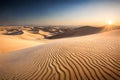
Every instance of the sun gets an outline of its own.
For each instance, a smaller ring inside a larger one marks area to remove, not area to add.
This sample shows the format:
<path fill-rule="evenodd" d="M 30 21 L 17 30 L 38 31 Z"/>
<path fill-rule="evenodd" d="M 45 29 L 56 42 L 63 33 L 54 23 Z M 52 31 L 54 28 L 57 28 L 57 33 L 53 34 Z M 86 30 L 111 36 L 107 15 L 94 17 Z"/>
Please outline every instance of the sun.
<path fill-rule="evenodd" d="M 108 22 L 109 25 L 112 25 L 113 23 L 112 19 L 111 21 L 110 19 Z"/>
<path fill-rule="evenodd" d="M 107 23 L 104 27 L 102 31 L 109 31 L 113 30 L 114 26 L 114 24 L 113 20 L 109 19 L 108 21 L 107 19 Z"/>
<path fill-rule="evenodd" d="M 112 24 L 114 24 L 113 20 L 108 19 L 110 20 L 107 21 L 107 25 L 104 27 L 103 31 L 109 31 L 114 29 L 114 25 Z"/>

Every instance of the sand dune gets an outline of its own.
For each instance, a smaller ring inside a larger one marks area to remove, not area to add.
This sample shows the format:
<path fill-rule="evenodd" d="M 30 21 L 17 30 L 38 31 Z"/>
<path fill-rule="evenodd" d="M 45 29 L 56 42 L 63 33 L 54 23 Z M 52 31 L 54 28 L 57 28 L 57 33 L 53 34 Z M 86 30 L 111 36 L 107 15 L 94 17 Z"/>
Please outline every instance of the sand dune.
<path fill-rule="evenodd" d="M 16 37 L 18 37 L 18 38 L 30 40 L 39 40 L 44 38 L 45 37 L 39 34 L 33 34 L 26 31 L 22 31 L 25 33 Z"/>
<path fill-rule="evenodd" d="M 0 35 L 0 53 L 5 53 L 18 50 L 21 49 L 22 49 L 34 46 L 42 44 L 44 44 L 44 42 L 40 42 L 42 43 L 28 40 L 19 39 L 13 36 L 8 36 Z"/>
<path fill-rule="evenodd" d="M 23 34 L 17 35 L 9 35 L 9 36 L 13 37 L 11 36 L 16 37 L 20 39 L 31 40 L 39 40 L 44 38 L 45 37 L 39 34 L 34 34 L 27 31 L 23 30 Z"/>
<path fill-rule="evenodd" d="M 101 33 L 100 35 L 105 35 L 103 36 L 107 35 L 105 36 L 110 35 L 109 37 L 112 37 L 110 36 L 114 37 L 118 37 L 119 39 L 120 33 L 120 29 L 118 30 L 113 30 L 112 32 L 110 31 Z"/>
<path fill-rule="evenodd" d="M 82 27 L 76 28 L 72 30 L 67 31 L 63 33 L 59 34 L 49 37 L 47 38 L 52 39 L 63 38 L 68 37 L 72 37 L 83 36 L 92 34 L 99 33 L 102 29 L 100 26 L 98 29 L 98 27 L 84 26 Z"/>
<path fill-rule="evenodd" d="M 57 40 L 48 44 L 43 45 L 30 48 L 18 51 L 8 54 L 3 54 L 5 55 L 0 54 L 0 79 L 9 80 L 57 80 L 119 80 L 120 78 L 120 36 L 115 34 L 120 34 L 120 30 L 113 30 L 115 31 L 111 31 L 99 34 L 89 35 L 91 36 L 69 38 Z"/>
<path fill-rule="evenodd" d="M 46 43 L 47 41 L 48 40 L 44 40 L 44 36 L 43 36 L 39 34 L 33 34 L 27 31 L 23 30 L 23 34 L 18 34 L 20 35 L 16 34 L 11 34 L 7 35 L 3 34 L 7 32 L 5 31 L 0 31 L 0 45 L 1 43 L 0 49 L 0 53 L 5 53 L 18 50 L 21 49 L 22 49 L 34 46 Z M 47 34 L 49 33 L 45 33 L 43 34 Z"/>
<path fill-rule="evenodd" d="M 43 39 L 47 36 L 51 36 L 52 34 L 49 32 L 41 30 L 36 34 L 33 33 L 33 32 L 25 30 L 21 30 L 23 31 L 18 31 L 9 33 L 5 31 L 0 31 L 0 35 L 8 35 L 12 37 L 12 36 L 15 37 L 19 38 L 20 39 L 33 40 L 39 40 Z M 21 32 L 22 32 L 22 33 L 21 34 Z"/>
<path fill-rule="evenodd" d="M 44 37 L 53 35 L 49 32 L 47 31 L 40 30 L 39 33 L 40 34 L 44 36 Z"/>

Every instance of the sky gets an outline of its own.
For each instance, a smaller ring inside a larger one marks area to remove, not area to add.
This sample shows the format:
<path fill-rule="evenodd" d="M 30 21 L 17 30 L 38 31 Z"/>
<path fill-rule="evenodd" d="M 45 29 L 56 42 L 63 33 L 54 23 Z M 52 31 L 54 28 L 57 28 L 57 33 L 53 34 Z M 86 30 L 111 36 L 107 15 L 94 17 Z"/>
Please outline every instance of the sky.
<path fill-rule="evenodd" d="M 120 15 L 119 17 L 120 11 L 120 1 L 118 0 L 0 0 L 0 25 L 29 25 L 33 24 L 38 25 L 103 25 L 107 24 L 110 20 L 115 24 L 120 24 Z"/>

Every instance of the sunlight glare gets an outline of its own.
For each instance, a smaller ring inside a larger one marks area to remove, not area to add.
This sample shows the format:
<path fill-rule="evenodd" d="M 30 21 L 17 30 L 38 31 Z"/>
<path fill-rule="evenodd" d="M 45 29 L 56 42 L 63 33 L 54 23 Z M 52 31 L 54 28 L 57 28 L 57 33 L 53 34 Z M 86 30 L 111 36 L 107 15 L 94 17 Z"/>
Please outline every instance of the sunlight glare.
<path fill-rule="evenodd" d="M 111 21 L 110 19 L 108 22 L 109 25 L 112 25 L 113 23 L 112 19 Z"/>

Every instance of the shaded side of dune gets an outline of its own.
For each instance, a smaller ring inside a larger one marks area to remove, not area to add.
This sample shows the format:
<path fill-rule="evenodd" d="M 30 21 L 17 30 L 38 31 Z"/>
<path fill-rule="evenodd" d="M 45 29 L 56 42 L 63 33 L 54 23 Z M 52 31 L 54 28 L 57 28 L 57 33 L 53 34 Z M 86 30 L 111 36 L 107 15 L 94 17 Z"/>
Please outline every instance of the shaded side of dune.
<path fill-rule="evenodd" d="M 10 32 L 2 33 L 5 35 L 20 35 L 24 33 L 23 31 L 13 31 L 15 32 Z"/>
<path fill-rule="evenodd" d="M 47 38 L 50 39 L 54 39 L 68 37 L 72 37 L 83 36 L 93 34 L 98 33 L 104 28 L 98 27 L 84 26 L 82 27 L 76 28 L 72 30 L 67 31 L 63 33 L 59 34 L 49 37 Z"/>

